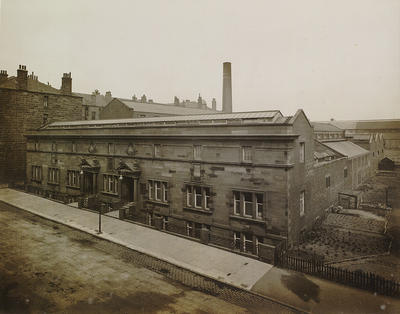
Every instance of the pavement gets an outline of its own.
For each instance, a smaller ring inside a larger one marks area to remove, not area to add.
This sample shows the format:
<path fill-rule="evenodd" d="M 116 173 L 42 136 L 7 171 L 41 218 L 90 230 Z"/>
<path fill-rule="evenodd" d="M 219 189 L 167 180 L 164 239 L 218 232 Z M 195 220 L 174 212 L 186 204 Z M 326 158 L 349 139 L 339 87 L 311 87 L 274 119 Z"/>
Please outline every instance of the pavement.
<path fill-rule="evenodd" d="M 3 187 L 0 191 L 0 201 L 50 220 L 60 223 L 121 245 L 189 270 L 193 272 L 252 292 L 291 306 L 306 312 L 323 313 L 400 313 L 400 300 L 374 294 L 370 292 L 345 286 L 292 271 L 280 269 L 253 259 L 177 236 L 132 223 L 120 220 L 113 217 L 102 216 L 102 233 L 98 235 L 98 214 L 88 211 L 82 210 L 37 196 Z"/>

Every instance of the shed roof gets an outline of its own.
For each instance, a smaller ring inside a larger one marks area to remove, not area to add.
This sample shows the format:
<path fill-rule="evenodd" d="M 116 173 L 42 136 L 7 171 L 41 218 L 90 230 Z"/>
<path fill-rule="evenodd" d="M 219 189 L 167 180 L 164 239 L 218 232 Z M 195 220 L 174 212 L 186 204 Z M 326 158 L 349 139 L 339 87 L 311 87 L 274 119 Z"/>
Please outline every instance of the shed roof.
<path fill-rule="evenodd" d="M 350 158 L 352 158 L 369 153 L 369 151 L 349 141 L 337 141 L 333 142 L 328 142 L 324 143 L 325 145 L 339 153 Z"/>

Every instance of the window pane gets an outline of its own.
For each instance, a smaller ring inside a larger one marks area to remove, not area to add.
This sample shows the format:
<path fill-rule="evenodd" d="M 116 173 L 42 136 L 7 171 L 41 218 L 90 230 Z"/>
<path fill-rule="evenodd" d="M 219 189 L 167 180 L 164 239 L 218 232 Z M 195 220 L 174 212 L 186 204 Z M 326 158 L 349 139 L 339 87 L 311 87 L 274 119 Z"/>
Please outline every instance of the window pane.
<path fill-rule="evenodd" d="M 192 206 L 192 186 L 187 186 L 187 206 Z"/>

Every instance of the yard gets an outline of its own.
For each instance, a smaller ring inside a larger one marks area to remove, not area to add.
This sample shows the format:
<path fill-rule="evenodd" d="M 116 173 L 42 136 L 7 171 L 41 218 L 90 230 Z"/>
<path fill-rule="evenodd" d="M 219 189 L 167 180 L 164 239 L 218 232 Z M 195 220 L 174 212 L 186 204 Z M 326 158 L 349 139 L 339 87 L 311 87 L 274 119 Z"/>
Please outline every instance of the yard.
<path fill-rule="evenodd" d="M 359 209 L 347 209 L 337 208 L 328 214 L 322 224 L 308 234 L 305 241 L 291 252 L 300 256 L 315 256 L 334 266 L 350 270 L 361 270 L 377 274 L 389 279 L 400 281 L 400 246 L 398 242 L 400 237 L 400 171 L 379 173 L 359 188 L 363 191 L 363 200 Z M 390 207 L 385 206 L 387 202 Z"/>

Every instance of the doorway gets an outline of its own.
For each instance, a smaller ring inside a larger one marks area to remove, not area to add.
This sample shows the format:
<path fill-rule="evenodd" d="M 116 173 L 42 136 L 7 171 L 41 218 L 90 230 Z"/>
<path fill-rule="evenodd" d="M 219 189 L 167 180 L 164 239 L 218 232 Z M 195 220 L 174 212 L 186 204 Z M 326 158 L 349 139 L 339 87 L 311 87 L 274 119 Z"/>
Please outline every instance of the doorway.
<path fill-rule="evenodd" d="M 84 194 L 94 194 L 93 177 L 93 173 L 84 172 L 83 177 L 83 190 Z"/>
<path fill-rule="evenodd" d="M 121 198 L 123 201 L 130 202 L 134 202 L 135 200 L 135 183 L 133 178 L 125 177 L 124 177 L 122 181 L 121 192 Z"/>

